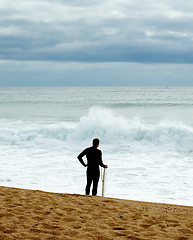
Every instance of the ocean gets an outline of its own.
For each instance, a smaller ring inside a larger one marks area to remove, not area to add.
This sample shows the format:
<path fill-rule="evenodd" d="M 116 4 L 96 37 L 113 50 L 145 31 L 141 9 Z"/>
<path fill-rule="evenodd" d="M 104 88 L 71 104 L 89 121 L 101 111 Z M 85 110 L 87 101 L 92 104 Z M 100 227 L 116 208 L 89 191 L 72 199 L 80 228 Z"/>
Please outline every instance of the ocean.
<path fill-rule="evenodd" d="M 77 155 L 85 148 L 91 146 L 93 138 L 97 137 L 101 140 L 99 148 L 103 154 L 103 162 L 109 166 L 105 176 L 105 196 L 109 197 L 134 200 L 178 204 L 193 206 L 193 105 L 193 87 L 110 87 L 16 87 L 5 87 L 0 89 L 0 185 L 5 186 L 56 192 L 85 194 L 86 170 L 77 159 Z M 101 195 L 101 179 L 97 195 Z M 103 169 L 100 170 L 102 177 Z"/>

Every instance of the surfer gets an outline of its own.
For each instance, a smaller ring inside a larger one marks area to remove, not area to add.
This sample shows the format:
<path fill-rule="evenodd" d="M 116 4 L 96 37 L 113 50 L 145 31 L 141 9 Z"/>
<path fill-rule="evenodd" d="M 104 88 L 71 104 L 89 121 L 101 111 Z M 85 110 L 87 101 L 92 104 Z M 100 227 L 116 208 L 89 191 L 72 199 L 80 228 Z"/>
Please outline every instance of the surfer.
<path fill-rule="evenodd" d="M 103 164 L 102 157 L 102 152 L 98 148 L 100 142 L 98 138 L 94 138 L 96 139 L 93 139 L 93 143 L 92 147 L 87 148 L 80 153 L 77 158 L 78 158 L 81 164 L 85 167 L 87 167 L 87 180 L 86 191 L 86 195 L 89 195 L 90 191 L 91 184 L 93 183 L 92 195 L 96 197 L 98 184 L 100 174 L 99 167 L 99 165 L 104 168 L 108 168 L 108 166 Z M 86 156 L 87 160 L 87 164 L 83 161 L 83 157 Z"/>

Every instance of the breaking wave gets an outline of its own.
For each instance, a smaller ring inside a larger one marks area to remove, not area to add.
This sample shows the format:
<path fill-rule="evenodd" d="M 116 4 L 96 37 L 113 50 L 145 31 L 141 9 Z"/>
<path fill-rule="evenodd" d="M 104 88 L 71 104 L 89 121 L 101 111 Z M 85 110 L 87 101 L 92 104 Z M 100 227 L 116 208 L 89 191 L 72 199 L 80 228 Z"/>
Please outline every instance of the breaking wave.
<path fill-rule="evenodd" d="M 0 145 L 6 145 L 30 147 L 36 147 L 49 148 L 55 146 L 73 146 L 79 144 L 89 144 L 94 137 L 98 137 L 104 145 L 110 145 L 116 148 L 125 147 L 131 149 L 142 149 L 146 148 L 148 151 L 153 149 L 157 151 L 173 150 L 178 151 L 193 151 L 193 128 L 177 122 L 161 122 L 157 124 L 151 124 L 151 125 L 143 123 L 139 118 L 127 119 L 117 115 L 108 109 L 94 107 L 89 110 L 87 115 L 81 118 L 79 122 L 74 124 L 70 123 L 58 123 L 46 124 L 40 123 L 36 125 L 24 122 L 19 124 L 9 125 L 5 128 L 4 124 L 0 124 Z"/>

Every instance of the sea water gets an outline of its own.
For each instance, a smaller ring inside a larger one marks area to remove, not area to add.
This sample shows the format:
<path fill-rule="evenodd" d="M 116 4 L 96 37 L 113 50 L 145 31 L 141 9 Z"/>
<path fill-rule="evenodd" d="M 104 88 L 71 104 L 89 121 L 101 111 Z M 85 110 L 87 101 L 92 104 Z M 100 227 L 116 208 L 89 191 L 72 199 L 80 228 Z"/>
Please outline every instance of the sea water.
<path fill-rule="evenodd" d="M 100 148 L 103 154 L 103 162 L 109 166 L 105 176 L 105 196 L 117 198 L 188 205 L 193 206 L 193 118 L 193 88 L 175 88 L 165 87 L 161 88 L 131 87 L 85 87 L 33 88 L 29 87 L 19 88 L 0 88 L 0 186 L 7 186 L 57 192 L 85 194 L 86 170 L 77 159 L 77 155 L 85 148 L 91 146 L 93 138 L 98 137 L 100 141 Z M 101 195 L 101 179 L 100 181 L 97 195 Z"/>

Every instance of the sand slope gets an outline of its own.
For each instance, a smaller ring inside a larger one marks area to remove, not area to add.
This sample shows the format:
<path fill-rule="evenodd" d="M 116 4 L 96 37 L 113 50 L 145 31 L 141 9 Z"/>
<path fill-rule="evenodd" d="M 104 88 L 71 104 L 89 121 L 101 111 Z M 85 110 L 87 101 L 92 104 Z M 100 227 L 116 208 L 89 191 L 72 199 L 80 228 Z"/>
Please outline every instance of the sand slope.
<path fill-rule="evenodd" d="M 162 204 L 139 202 L 107 198 L 77 195 L 49 193 L 40 191 L 27 190 L 3 187 L 0 187 L 0 240 L 23 239 L 23 240 L 32 239 L 36 240 L 47 239 L 83 239 L 87 240 L 91 239 L 106 240 L 119 239 L 142 240 L 146 240 L 161 239 L 159 240 L 171 239 L 180 240 L 193 239 L 193 207 L 178 206 Z"/>

